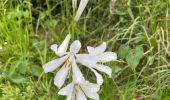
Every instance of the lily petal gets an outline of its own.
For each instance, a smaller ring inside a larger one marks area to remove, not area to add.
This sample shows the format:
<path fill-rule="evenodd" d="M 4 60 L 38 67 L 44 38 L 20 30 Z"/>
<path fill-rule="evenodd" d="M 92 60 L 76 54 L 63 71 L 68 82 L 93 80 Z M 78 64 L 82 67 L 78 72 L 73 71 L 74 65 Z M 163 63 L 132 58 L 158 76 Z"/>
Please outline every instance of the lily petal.
<path fill-rule="evenodd" d="M 57 73 L 54 80 L 54 84 L 59 88 L 61 88 L 61 87 L 64 83 L 67 77 L 69 69 L 69 66 L 63 66 Z"/>
<path fill-rule="evenodd" d="M 97 56 L 93 56 L 86 54 L 76 54 L 77 60 L 75 60 L 79 63 L 80 63 L 85 66 L 91 66 L 96 64 L 99 58 Z"/>
<path fill-rule="evenodd" d="M 99 54 L 98 61 L 100 62 L 104 62 L 102 63 L 107 62 L 118 60 L 117 59 L 117 54 L 113 52 L 106 52 L 102 53 L 100 56 Z"/>
<path fill-rule="evenodd" d="M 72 52 L 76 54 L 77 53 L 78 53 L 81 47 L 81 44 L 79 40 L 75 40 L 71 45 L 70 48 L 70 52 Z"/>
<path fill-rule="evenodd" d="M 99 88 L 96 88 L 96 92 L 95 89 L 93 88 L 93 91 L 90 91 L 90 88 L 92 88 L 91 86 L 91 84 L 88 83 L 86 83 L 86 85 L 85 86 L 83 84 L 81 84 L 81 87 L 83 91 L 86 94 L 87 97 L 91 98 L 91 99 L 99 100 L 99 95 L 97 94 L 97 92 L 99 90 Z M 95 91 L 94 93 L 93 91 Z M 99 86 L 98 86 L 99 87 Z M 91 90 L 92 90 L 92 89 Z"/>
<path fill-rule="evenodd" d="M 58 53 L 57 54 L 58 50 L 58 45 L 56 44 L 52 44 L 50 48 L 51 48 L 52 52 L 53 50 L 57 55 Z"/>
<path fill-rule="evenodd" d="M 65 100 L 74 100 L 72 98 L 72 94 L 74 94 L 73 91 L 74 93 L 73 88 L 74 90 L 74 83 L 73 82 L 69 84 L 65 87 L 61 89 L 58 93 L 60 95 L 66 95 L 67 97 L 67 99 Z"/>
<path fill-rule="evenodd" d="M 57 68 L 62 64 L 64 63 L 64 60 L 65 62 L 68 57 L 68 55 L 67 55 L 63 57 L 58 59 L 53 60 L 43 65 L 43 70 L 44 68 L 45 73 L 51 72 L 55 70 Z"/>
<path fill-rule="evenodd" d="M 91 68 L 90 68 L 94 73 L 97 79 L 97 83 L 98 85 L 102 85 L 103 83 L 103 77 L 95 70 Z"/>
<path fill-rule="evenodd" d="M 82 90 L 81 91 L 78 87 L 77 89 L 76 96 L 76 100 L 87 100 L 86 96 L 85 95 Z"/>
<path fill-rule="evenodd" d="M 73 77 L 73 81 L 77 83 L 77 82 L 81 82 L 85 80 L 83 75 L 78 67 L 76 63 L 75 58 L 73 58 L 72 61 L 72 67 Z"/>
<path fill-rule="evenodd" d="M 95 100 L 99 100 L 99 95 L 95 92 L 84 91 L 87 97 L 88 97 Z"/>
<path fill-rule="evenodd" d="M 71 83 L 69 84 L 65 87 L 61 89 L 58 93 L 60 95 L 67 95 L 68 96 L 70 92 L 73 92 L 70 90 L 73 90 L 74 85 L 75 84 Z"/>
<path fill-rule="evenodd" d="M 87 46 L 87 49 L 89 54 L 93 54 L 95 52 L 95 48 L 90 46 Z"/>
<path fill-rule="evenodd" d="M 67 97 L 67 100 L 76 100 L 76 91 L 75 91 L 75 88 L 73 89 L 73 92 L 71 93 L 72 95 L 70 95 Z M 70 98 L 68 99 L 68 98 Z M 71 98 L 71 99 L 70 99 Z"/>
<path fill-rule="evenodd" d="M 78 10 L 74 19 L 76 21 L 78 21 L 79 20 L 81 15 L 82 15 L 82 13 L 84 10 L 89 0 L 81 0 L 79 5 Z"/>
<path fill-rule="evenodd" d="M 60 56 L 64 55 L 68 47 L 68 46 L 71 36 L 72 35 L 68 34 L 60 46 L 59 46 L 57 54 Z"/>
<path fill-rule="evenodd" d="M 105 51 L 107 46 L 105 42 L 102 43 L 102 44 L 95 48 L 94 49 L 93 51 L 93 47 L 88 46 L 87 49 L 89 53 L 89 54 L 94 55 L 98 55 L 104 53 L 104 51 Z"/>
<path fill-rule="evenodd" d="M 97 64 L 93 66 L 92 67 L 99 71 L 104 72 L 109 75 L 109 78 L 111 78 L 112 73 L 112 69 L 109 67 L 105 65 L 99 64 Z"/>
<path fill-rule="evenodd" d="M 100 88 L 100 85 L 92 83 L 88 82 L 90 81 L 84 81 L 86 82 L 81 82 L 81 84 L 80 85 L 83 90 L 94 92 L 98 92 Z"/>

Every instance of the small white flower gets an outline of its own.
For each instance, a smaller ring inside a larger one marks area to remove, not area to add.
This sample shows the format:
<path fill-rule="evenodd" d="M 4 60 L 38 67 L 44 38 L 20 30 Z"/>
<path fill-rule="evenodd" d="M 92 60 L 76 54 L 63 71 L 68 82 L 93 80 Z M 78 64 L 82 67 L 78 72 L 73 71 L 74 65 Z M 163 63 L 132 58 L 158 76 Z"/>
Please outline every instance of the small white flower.
<path fill-rule="evenodd" d="M 77 21 L 81 18 L 80 17 L 82 14 L 89 0 L 81 0 L 79 6 L 75 17 L 74 20 Z"/>
<path fill-rule="evenodd" d="M 82 81 L 84 82 L 77 83 L 73 82 L 69 84 L 65 87 L 61 89 L 58 93 L 59 95 L 63 95 L 67 96 L 67 99 L 65 100 L 87 100 L 87 97 L 95 100 L 99 100 L 99 95 L 96 93 L 99 91 L 100 87 L 99 85 L 92 83 L 91 83 L 88 81 Z"/>
<path fill-rule="evenodd" d="M 63 85 L 67 77 L 69 71 L 72 67 L 73 76 L 76 81 L 80 81 L 84 80 L 83 74 L 82 74 L 80 70 L 77 66 L 75 59 L 75 54 L 78 53 L 81 47 L 81 43 L 77 40 L 74 41 L 70 46 L 70 52 L 66 52 L 68 46 L 69 40 L 68 40 L 70 37 L 68 34 L 66 38 L 57 50 L 57 45 L 55 45 L 55 44 L 51 46 L 51 48 L 56 54 L 63 55 L 63 57 L 53 60 L 43 65 L 43 70 L 44 68 L 45 73 L 51 72 L 53 71 L 60 66 L 63 65 L 59 71 L 57 73 L 54 80 L 54 84 L 59 88 Z"/>
<path fill-rule="evenodd" d="M 97 84 L 101 85 L 103 83 L 103 79 L 101 75 L 95 70 L 97 70 L 101 72 L 104 72 L 110 76 L 108 77 L 111 77 L 112 71 L 113 70 L 109 67 L 105 65 L 101 64 L 102 63 L 111 62 L 109 61 L 114 61 L 118 58 L 117 57 L 116 53 L 112 52 L 103 52 L 106 50 L 106 46 L 107 47 L 105 42 L 103 42 L 100 46 L 96 47 L 96 48 L 88 46 L 87 48 L 89 53 L 90 54 L 78 54 L 76 55 L 78 59 L 77 60 L 78 63 L 80 63 L 85 66 L 91 69 L 94 73 L 97 79 Z M 92 64 L 91 62 L 98 62 L 94 64 L 94 63 Z M 85 59 L 88 58 L 89 58 L 89 60 Z"/>

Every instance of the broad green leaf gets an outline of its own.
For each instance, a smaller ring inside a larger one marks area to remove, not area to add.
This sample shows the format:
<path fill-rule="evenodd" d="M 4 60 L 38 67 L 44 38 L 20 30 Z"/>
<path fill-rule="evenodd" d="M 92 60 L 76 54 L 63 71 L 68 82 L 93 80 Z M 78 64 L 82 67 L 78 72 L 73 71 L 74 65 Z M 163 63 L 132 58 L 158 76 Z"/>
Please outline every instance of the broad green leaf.
<path fill-rule="evenodd" d="M 19 83 L 23 82 L 25 79 L 24 77 L 19 74 L 15 73 L 14 73 L 10 75 L 9 74 L 9 79 L 13 82 L 18 84 Z"/>
<path fill-rule="evenodd" d="M 126 57 L 130 52 L 131 48 L 128 46 L 123 45 L 119 47 L 118 52 L 118 57 L 120 57 L 122 59 L 126 58 Z"/>
<path fill-rule="evenodd" d="M 20 63 L 19 59 L 17 62 L 17 60 L 13 62 L 12 62 L 9 68 L 9 74 L 11 75 L 12 74 L 17 70 Z"/>
<path fill-rule="evenodd" d="M 136 66 L 138 65 L 139 61 L 135 56 L 136 55 L 130 54 L 126 57 L 126 60 L 129 66 L 132 70 L 135 70 Z"/>
<path fill-rule="evenodd" d="M 32 74 L 36 76 L 40 76 L 43 71 L 42 67 L 36 65 L 32 65 L 34 66 L 31 66 Z"/>
<path fill-rule="evenodd" d="M 129 52 L 129 54 L 126 58 L 126 60 L 129 66 L 132 70 L 135 70 L 136 67 L 139 63 L 143 56 L 144 52 L 142 47 L 140 46 L 138 46 L 138 48 L 137 46 L 135 50 L 134 53 L 132 49 L 130 54 Z"/>
<path fill-rule="evenodd" d="M 23 74 L 25 74 L 28 70 L 28 66 L 29 66 L 27 61 L 23 61 L 25 62 L 21 62 L 19 65 L 19 72 Z"/>
<path fill-rule="evenodd" d="M 135 53 L 135 57 L 140 60 L 143 56 L 144 52 L 143 47 L 139 46 L 137 48 L 136 46 Z"/>

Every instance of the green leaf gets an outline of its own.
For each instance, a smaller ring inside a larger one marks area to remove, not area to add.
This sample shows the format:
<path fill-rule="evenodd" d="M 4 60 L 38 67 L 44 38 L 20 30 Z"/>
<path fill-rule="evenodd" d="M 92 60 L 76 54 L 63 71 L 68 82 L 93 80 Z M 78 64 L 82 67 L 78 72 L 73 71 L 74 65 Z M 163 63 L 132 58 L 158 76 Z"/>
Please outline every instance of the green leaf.
<path fill-rule="evenodd" d="M 34 64 L 31 68 L 32 72 L 32 74 L 36 76 L 40 76 L 43 71 L 42 67 L 35 65 Z"/>
<path fill-rule="evenodd" d="M 26 79 L 24 77 L 19 74 L 15 73 L 14 73 L 10 75 L 9 78 L 11 81 L 18 84 L 24 81 Z"/>
<path fill-rule="evenodd" d="M 119 47 L 118 52 L 118 57 L 120 57 L 122 59 L 126 58 L 126 57 L 130 52 L 131 48 L 128 46 L 123 45 Z"/>
<path fill-rule="evenodd" d="M 137 46 L 139 47 L 136 47 L 135 53 L 135 57 L 140 60 L 143 56 L 144 52 L 143 47 L 141 46 Z"/>
<path fill-rule="evenodd" d="M 118 66 L 114 66 L 112 69 L 112 72 L 113 74 L 118 72 L 122 69 Z"/>
<path fill-rule="evenodd" d="M 132 70 L 136 70 L 135 69 L 139 62 L 138 58 L 137 60 L 136 58 L 133 54 L 129 54 L 126 58 L 126 60 L 129 66 Z"/>
<path fill-rule="evenodd" d="M 56 26 L 58 22 L 55 20 L 47 20 L 45 23 L 46 26 L 50 28 L 55 28 L 55 26 Z"/>
<path fill-rule="evenodd" d="M 27 61 L 23 61 L 25 62 L 21 62 L 19 65 L 19 72 L 23 74 L 25 74 L 28 70 L 28 66 L 29 66 Z"/>
<path fill-rule="evenodd" d="M 138 48 L 137 46 L 135 50 L 134 53 L 132 49 L 130 54 L 129 52 L 129 54 L 126 58 L 126 60 L 129 66 L 132 70 L 135 70 L 136 67 L 139 63 L 143 56 L 144 52 L 142 47 L 140 46 L 138 46 Z"/>

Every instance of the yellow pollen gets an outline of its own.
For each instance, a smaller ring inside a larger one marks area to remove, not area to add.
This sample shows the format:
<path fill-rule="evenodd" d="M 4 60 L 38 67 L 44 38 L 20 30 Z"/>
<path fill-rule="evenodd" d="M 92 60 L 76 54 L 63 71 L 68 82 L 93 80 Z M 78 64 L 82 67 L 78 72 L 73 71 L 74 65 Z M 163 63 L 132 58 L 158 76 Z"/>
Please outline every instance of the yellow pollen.
<path fill-rule="evenodd" d="M 80 88 L 80 86 L 81 85 L 77 84 L 76 83 L 75 88 L 79 89 L 77 88 Z"/>
<path fill-rule="evenodd" d="M 69 59 L 65 61 L 67 62 L 64 63 L 64 66 L 65 68 L 70 66 L 71 65 L 71 61 Z"/>

